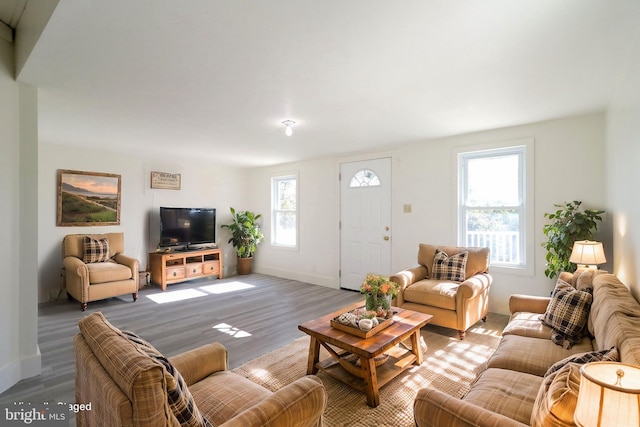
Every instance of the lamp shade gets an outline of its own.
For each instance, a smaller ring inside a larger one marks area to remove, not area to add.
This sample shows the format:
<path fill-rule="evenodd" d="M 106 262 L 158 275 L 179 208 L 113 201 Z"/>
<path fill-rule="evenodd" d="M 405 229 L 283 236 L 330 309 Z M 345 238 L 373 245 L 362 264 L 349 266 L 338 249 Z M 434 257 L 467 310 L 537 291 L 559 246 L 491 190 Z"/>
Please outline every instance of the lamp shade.
<path fill-rule="evenodd" d="M 614 427 L 633 426 L 640 426 L 640 367 L 614 362 L 594 362 L 586 364 L 581 367 L 581 379 L 577 405 L 574 415 L 574 422 L 581 427 L 602 427 L 609 426 Z"/>
<path fill-rule="evenodd" d="M 572 253 L 569 261 L 576 264 L 585 265 L 596 265 L 605 263 L 606 261 L 602 243 L 598 242 L 585 240 L 586 241 L 577 241 L 574 243 Z"/>

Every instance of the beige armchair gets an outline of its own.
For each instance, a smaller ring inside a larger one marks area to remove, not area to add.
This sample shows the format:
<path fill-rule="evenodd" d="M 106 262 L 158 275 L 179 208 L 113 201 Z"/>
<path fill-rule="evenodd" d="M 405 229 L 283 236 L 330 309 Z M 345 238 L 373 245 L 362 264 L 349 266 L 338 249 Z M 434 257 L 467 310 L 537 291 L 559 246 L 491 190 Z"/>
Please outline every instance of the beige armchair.
<path fill-rule="evenodd" d="M 106 234 L 74 234 L 65 236 L 63 240 L 62 251 L 65 287 L 69 299 L 74 298 L 81 303 L 81 310 L 85 310 L 88 302 L 131 293 L 135 302 L 137 300 L 139 285 L 138 267 L 140 263 L 136 259 L 123 255 L 124 247 L 124 238 L 123 233 L 108 233 Z M 85 243 L 85 238 L 93 239 L 90 244 Z"/>
<path fill-rule="evenodd" d="M 150 344 L 130 332 L 121 331 L 108 322 L 100 312 L 95 312 L 78 322 L 80 333 L 74 337 L 75 361 L 75 398 L 78 405 L 91 404 L 91 410 L 77 412 L 77 426 L 123 426 L 154 427 L 188 425 L 211 425 L 223 427 L 251 427 L 255 426 L 290 427 L 322 426 L 322 416 L 327 403 L 326 391 L 319 378 L 309 375 L 298 379 L 274 392 L 228 370 L 228 353 L 223 345 L 214 343 L 190 350 L 167 359 Z"/>
<path fill-rule="evenodd" d="M 490 255 L 489 248 L 442 246 L 419 244 L 418 266 L 400 272 L 392 276 L 390 280 L 399 284 L 400 288 L 395 306 L 434 315 L 433 320 L 429 323 L 458 330 L 460 339 L 464 339 L 465 331 L 481 319 L 485 321 L 488 310 L 489 292 L 492 278 L 489 274 L 489 263 Z M 434 278 L 432 271 L 437 248 L 451 257 L 464 252 L 468 252 L 464 274 L 460 281 Z"/>

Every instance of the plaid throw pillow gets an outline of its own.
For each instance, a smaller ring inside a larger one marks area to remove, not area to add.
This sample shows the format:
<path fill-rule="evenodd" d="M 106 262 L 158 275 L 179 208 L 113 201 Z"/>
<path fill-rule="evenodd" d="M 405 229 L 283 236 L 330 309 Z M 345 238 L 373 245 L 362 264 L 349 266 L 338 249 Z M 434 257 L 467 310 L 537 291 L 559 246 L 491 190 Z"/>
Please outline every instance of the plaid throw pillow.
<path fill-rule="evenodd" d="M 465 275 L 468 252 L 463 252 L 450 257 L 443 251 L 439 249 L 436 249 L 432 267 L 431 279 L 461 282 L 465 280 Z"/>
<path fill-rule="evenodd" d="M 107 238 L 98 239 L 94 239 L 85 235 L 83 243 L 83 263 L 90 263 L 103 262 L 109 260 L 109 246 Z"/>
<path fill-rule="evenodd" d="M 132 342 L 134 343 L 150 357 L 163 365 L 167 371 L 169 375 L 166 376 L 166 385 L 168 405 L 173 414 L 177 419 L 181 426 L 190 427 L 213 427 L 210 421 L 202 415 L 196 406 L 195 402 L 182 376 L 169 361 L 148 342 L 132 332 L 126 331 L 122 331 L 123 335 Z"/>
<path fill-rule="evenodd" d="M 592 300 L 592 296 L 590 293 L 577 290 L 565 281 L 559 279 L 554 290 L 546 311 L 541 320 L 553 329 L 551 338 L 553 342 L 568 349 L 574 344 L 580 341 L 583 335 L 583 330 L 586 324 Z"/>
<path fill-rule="evenodd" d="M 599 361 L 606 361 L 619 362 L 619 353 L 616 347 L 611 347 L 610 349 L 590 352 L 580 353 L 573 355 L 554 363 L 546 372 L 543 377 L 546 377 L 559 370 L 569 363 L 585 364 L 587 363 Z"/>

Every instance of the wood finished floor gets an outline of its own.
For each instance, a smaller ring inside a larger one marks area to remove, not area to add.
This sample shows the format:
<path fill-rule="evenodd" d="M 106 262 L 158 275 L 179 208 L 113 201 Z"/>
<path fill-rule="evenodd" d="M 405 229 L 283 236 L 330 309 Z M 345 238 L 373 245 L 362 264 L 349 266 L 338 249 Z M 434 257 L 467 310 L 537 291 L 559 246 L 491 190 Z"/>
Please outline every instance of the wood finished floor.
<path fill-rule="evenodd" d="M 95 311 L 101 311 L 109 321 L 119 328 L 134 331 L 154 345 L 162 353 L 169 356 L 212 342 L 220 342 L 228 349 L 230 370 L 253 358 L 281 347 L 304 334 L 296 328 L 299 324 L 364 298 L 358 292 L 338 290 L 260 274 L 252 274 L 247 276 L 237 276 L 218 280 L 206 278 L 169 286 L 164 293 L 157 287 L 146 287 L 140 291 L 138 301 L 132 302 L 131 295 L 90 303 L 84 313 L 77 301 L 69 302 L 66 297 L 39 306 L 38 339 L 42 363 L 42 374 L 20 382 L 0 395 L 0 405 L 20 401 L 37 403 L 48 402 L 64 402 L 71 403 L 75 401 L 73 336 L 78 333 L 77 322 L 83 317 Z M 156 302 L 159 297 L 168 301 L 162 303 Z"/>

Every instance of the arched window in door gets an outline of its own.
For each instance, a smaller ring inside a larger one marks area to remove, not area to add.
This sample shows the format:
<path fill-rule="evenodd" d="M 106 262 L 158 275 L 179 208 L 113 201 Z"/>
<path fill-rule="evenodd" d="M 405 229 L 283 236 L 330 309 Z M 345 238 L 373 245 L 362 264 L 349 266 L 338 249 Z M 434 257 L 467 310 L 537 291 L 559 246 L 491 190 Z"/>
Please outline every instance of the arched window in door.
<path fill-rule="evenodd" d="M 349 186 L 350 188 L 361 187 L 373 186 L 377 186 L 381 185 L 379 177 L 372 171 L 368 169 L 363 169 L 356 172 L 351 178 Z"/>

